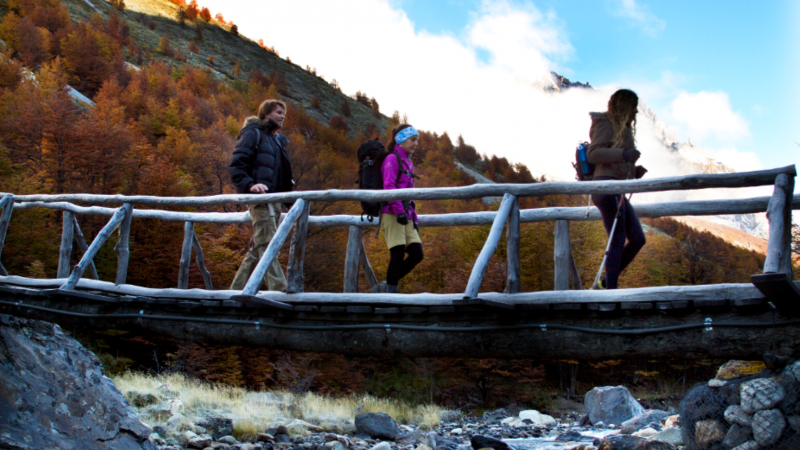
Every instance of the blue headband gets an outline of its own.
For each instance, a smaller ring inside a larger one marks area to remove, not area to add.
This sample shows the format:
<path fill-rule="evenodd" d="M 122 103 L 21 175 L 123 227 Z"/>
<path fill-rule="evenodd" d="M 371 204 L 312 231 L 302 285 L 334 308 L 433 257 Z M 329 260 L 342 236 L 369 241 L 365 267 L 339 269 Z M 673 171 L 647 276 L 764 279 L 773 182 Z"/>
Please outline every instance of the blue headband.
<path fill-rule="evenodd" d="M 395 139 L 395 143 L 399 145 L 400 144 L 408 139 L 413 136 L 419 136 L 418 131 L 412 126 L 403 129 L 396 134 Z"/>

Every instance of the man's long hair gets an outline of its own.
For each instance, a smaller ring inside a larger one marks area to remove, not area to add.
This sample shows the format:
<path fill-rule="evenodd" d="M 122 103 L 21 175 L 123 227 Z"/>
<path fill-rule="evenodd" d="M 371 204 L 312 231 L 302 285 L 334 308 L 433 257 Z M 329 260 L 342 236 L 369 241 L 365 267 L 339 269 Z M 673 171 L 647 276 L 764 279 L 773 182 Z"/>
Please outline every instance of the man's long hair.
<path fill-rule="evenodd" d="M 635 137 L 636 113 L 638 102 L 638 97 L 633 91 L 625 89 L 620 89 L 613 94 L 609 100 L 608 105 L 608 115 L 614 130 L 614 146 L 617 148 L 623 148 L 626 131 L 626 129 L 630 129 L 633 136 Z"/>

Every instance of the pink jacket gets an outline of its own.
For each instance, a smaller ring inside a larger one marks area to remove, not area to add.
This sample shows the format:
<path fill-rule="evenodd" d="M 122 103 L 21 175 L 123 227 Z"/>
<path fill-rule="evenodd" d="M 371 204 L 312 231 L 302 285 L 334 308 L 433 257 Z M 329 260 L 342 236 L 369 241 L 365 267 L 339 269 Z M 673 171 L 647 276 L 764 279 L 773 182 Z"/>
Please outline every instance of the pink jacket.
<path fill-rule="evenodd" d="M 405 170 L 414 173 L 413 165 L 405 148 L 397 144 L 394 148 L 394 153 L 389 154 L 384 160 L 381 168 L 382 172 L 383 182 L 385 190 L 412 188 L 415 186 L 414 179 L 406 173 L 401 173 L 398 180 L 398 171 Z M 405 211 L 401 200 L 390 201 L 389 203 L 381 209 L 381 213 L 387 213 L 397 215 L 406 212 L 411 222 L 418 223 L 415 205 L 412 203 L 409 211 Z M 402 166 L 398 165 L 398 159 Z"/>

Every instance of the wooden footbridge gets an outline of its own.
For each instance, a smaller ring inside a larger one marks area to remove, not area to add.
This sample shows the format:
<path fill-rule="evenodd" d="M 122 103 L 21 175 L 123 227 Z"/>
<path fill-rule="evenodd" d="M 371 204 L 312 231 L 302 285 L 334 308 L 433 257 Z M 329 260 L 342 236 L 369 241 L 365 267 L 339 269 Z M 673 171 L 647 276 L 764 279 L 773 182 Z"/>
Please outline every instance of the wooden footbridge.
<path fill-rule="evenodd" d="M 791 243 L 791 210 L 800 208 L 793 196 L 796 169 L 792 166 L 770 170 L 730 174 L 698 175 L 634 181 L 556 182 L 381 191 L 335 190 L 271 194 L 173 198 L 140 196 L 65 194 L 61 195 L 0 195 L 0 257 L 7 229 L 14 224 L 13 209 L 44 208 L 63 210 L 63 231 L 56 279 L 34 279 L 8 274 L 0 263 L 0 313 L 100 328 L 130 329 L 184 339 L 295 350 L 369 355 L 446 356 L 513 358 L 572 358 L 593 359 L 652 356 L 673 357 L 759 357 L 764 351 L 800 357 L 800 290 L 792 278 Z M 770 231 L 764 273 L 753 275 L 752 283 L 693 286 L 670 286 L 613 290 L 583 290 L 570 252 L 569 221 L 600 220 L 598 209 L 563 207 L 520 210 L 517 197 L 566 194 L 627 193 L 761 186 L 774 185 L 773 197 L 727 200 L 637 204 L 639 217 L 768 213 Z M 486 243 L 475 263 L 465 292 L 442 294 L 376 294 L 356 292 L 361 269 L 371 287 L 377 283 L 362 242 L 364 230 L 378 225 L 353 216 L 309 216 L 309 202 L 461 199 L 502 196 L 499 211 L 419 216 L 420 227 L 492 225 Z M 214 290 L 194 228 L 195 223 L 249 223 L 248 213 L 210 213 L 169 211 L 174 208 L 294 202 L 243 291 Z M 177 288 L 158 289 L 126 284 L 131 223 L 135 218 L 186 222 Z M 303 262 L 308 227 L 349 227 L 343 293 L 304 293 L 303 288 Z M 555 221 L 554 292 L 520 292 L 520 222 Z M 490 258 L 499 244 L 505 227 L 508 271 L 505 293 L 479 292 Z M 290 293 L 258 291 L 265 272 L 291 234 L 287 279 Z M 91 260 L 117 229 L 118 264 L 115 282 L 100 281 Z M 90 244 L 84 240 L 77 215 L 103 215 L 112 217 Z M 193 250 L 205 281 L 205 289 L 188 289 L 188 274 Z M 75 242 L 83 254 L 77 266 L 68 267 Z"/>

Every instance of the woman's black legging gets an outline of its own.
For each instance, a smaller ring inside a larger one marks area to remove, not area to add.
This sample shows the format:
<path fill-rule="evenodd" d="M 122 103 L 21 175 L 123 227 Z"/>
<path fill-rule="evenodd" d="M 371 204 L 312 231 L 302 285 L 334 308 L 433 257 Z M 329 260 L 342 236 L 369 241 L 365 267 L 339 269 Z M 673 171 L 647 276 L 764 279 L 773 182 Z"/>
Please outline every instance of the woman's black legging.
<path fill-rule="evenodd" d="M 390 248 L 390 260 L 387 271 L 387 285 L 398 286 L 399 280 L 404 277 L 418 264 L 422 261 L 423 257 L 422 245 L 418 243 L 413 243 L 407 246 L 401 245 Z M 408 255 L 407 259 L 405 256 L 406 252 Z"/>
<path fill-rule="evenodd" d="M 611 244 L 605 266 L 606 276 L 606 289 L 617 289 L 619 275 L 632 261 L 636 255 L 645 244 L 646 240 L 640 223 L 633 208 L 626 198 L 624 199 L 621 207 L 620 214 Z M 592 201 L 600 211 L 607 234 L 610 233 L 617 211 L 620 199 L 620 194 L 613 195 L 609 194 L 595 194 L 591 196 Z"/>

